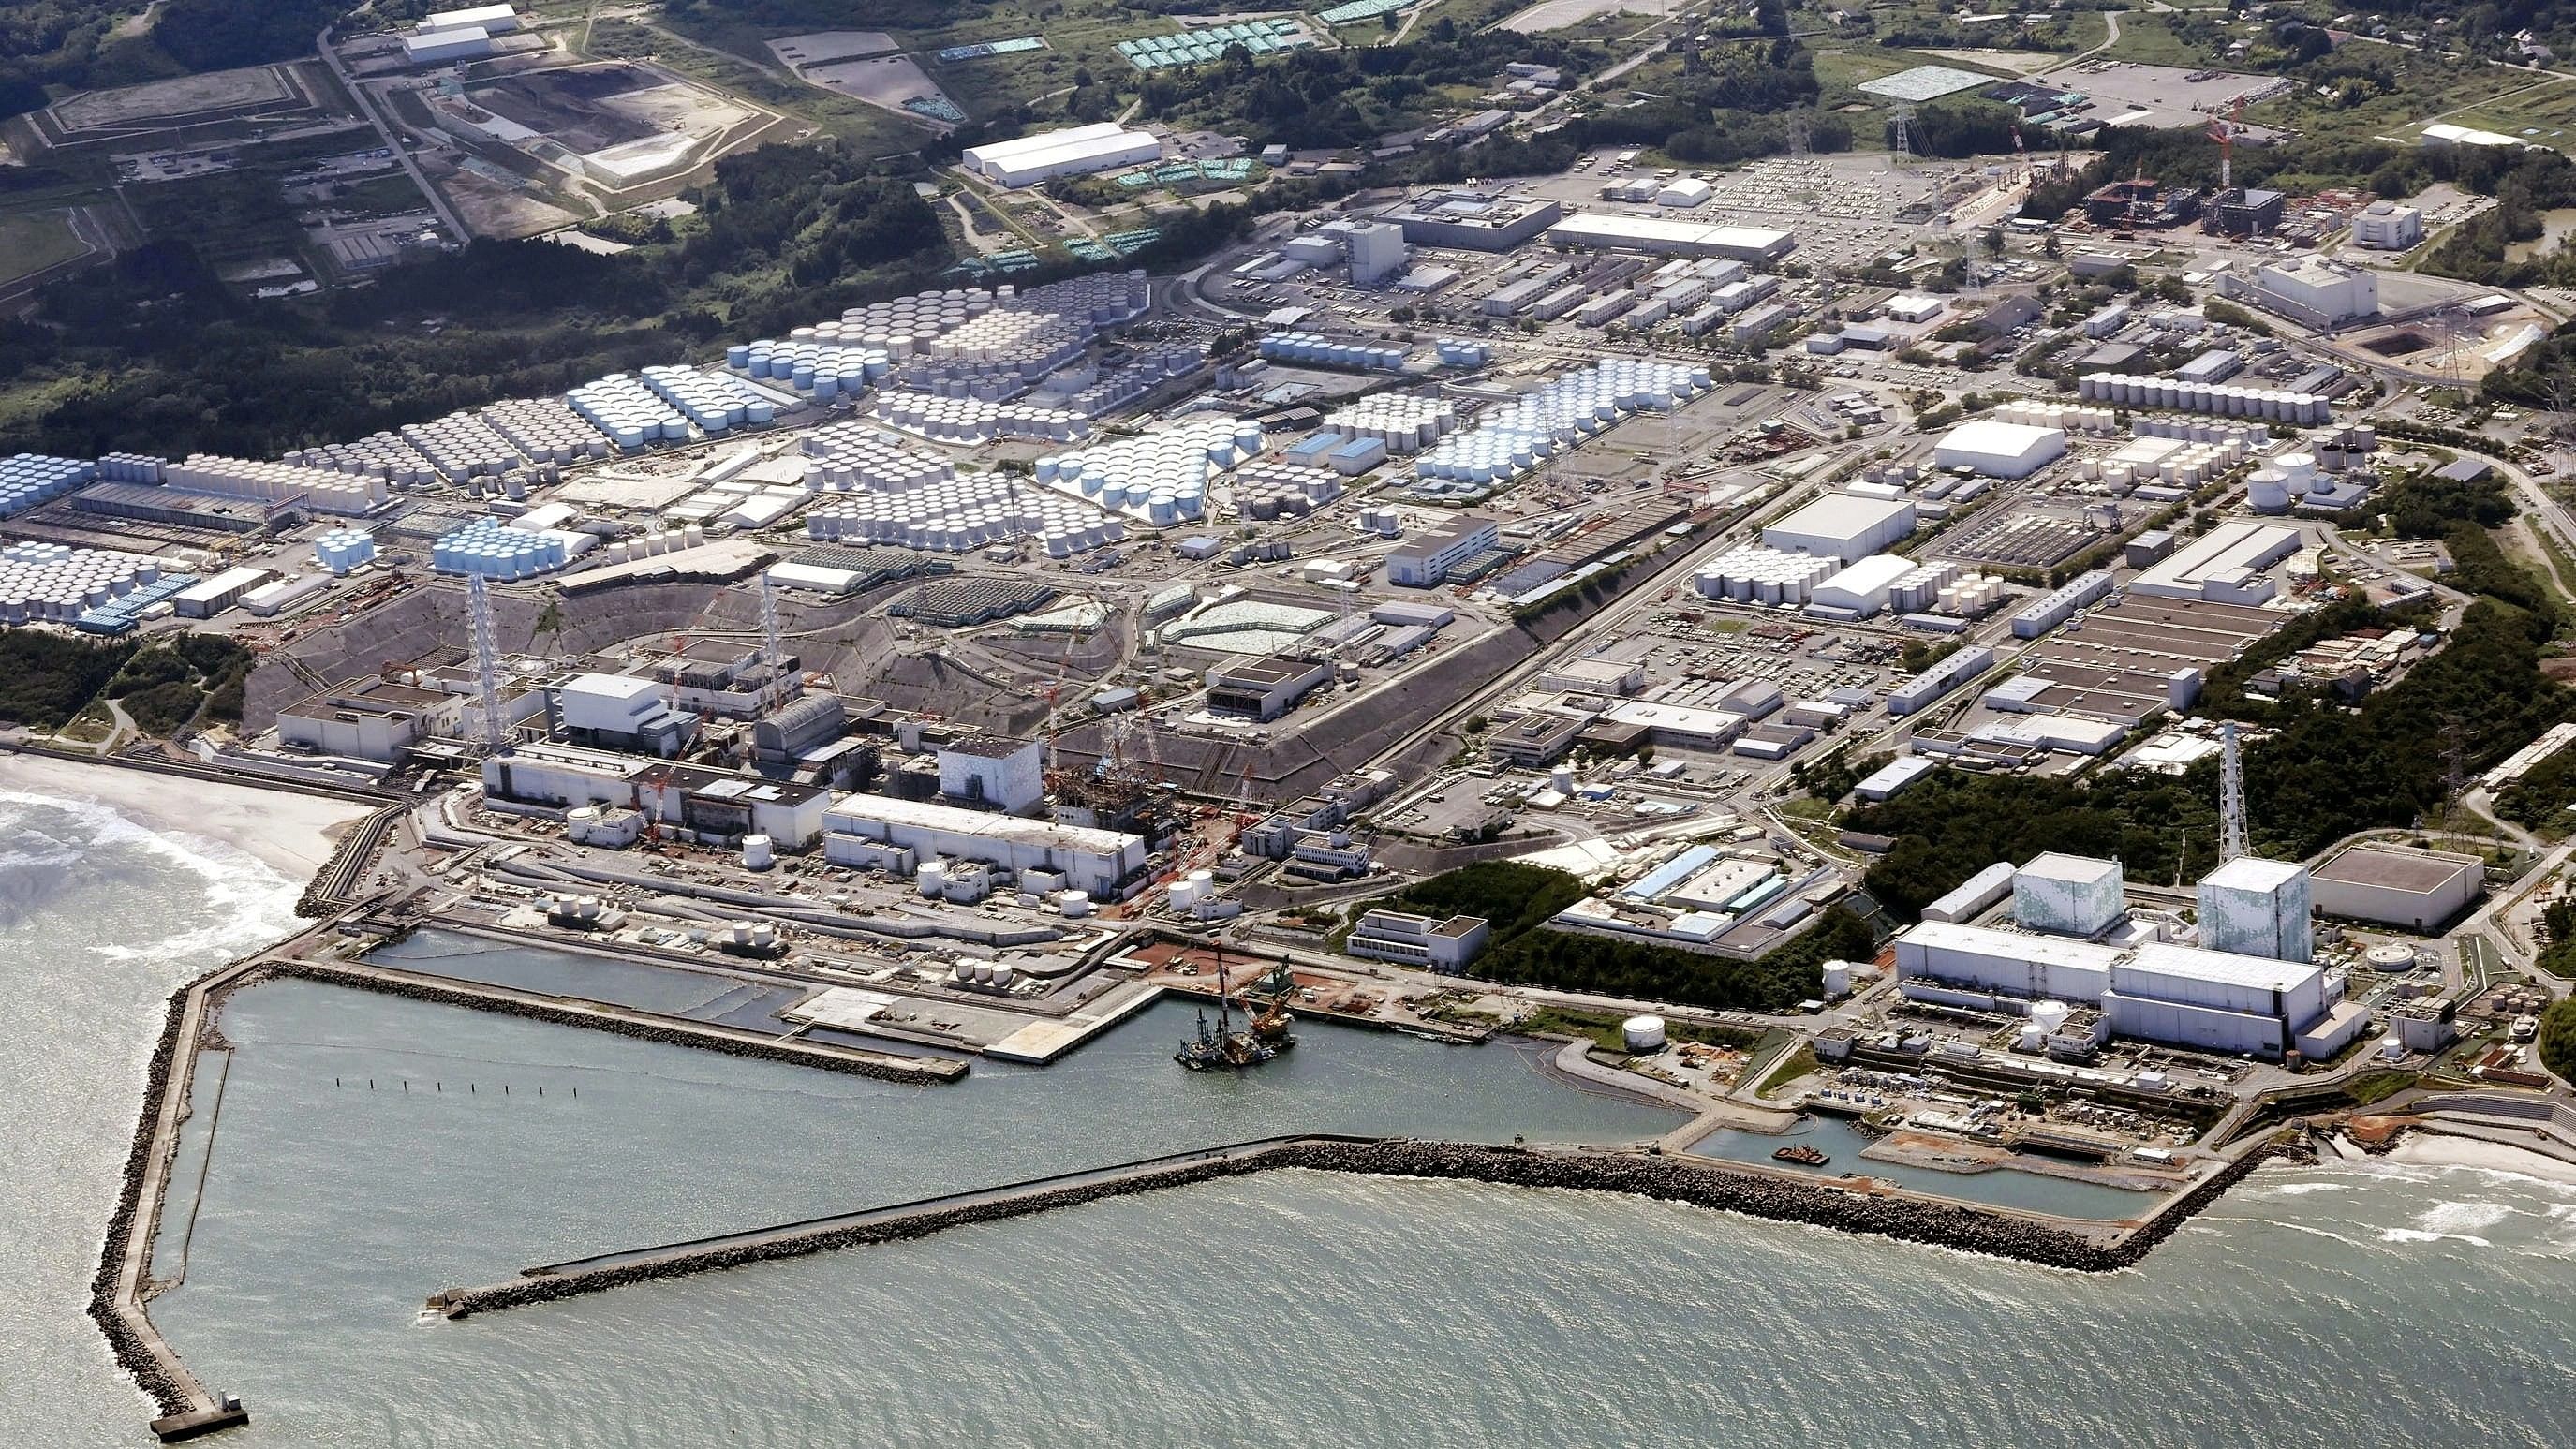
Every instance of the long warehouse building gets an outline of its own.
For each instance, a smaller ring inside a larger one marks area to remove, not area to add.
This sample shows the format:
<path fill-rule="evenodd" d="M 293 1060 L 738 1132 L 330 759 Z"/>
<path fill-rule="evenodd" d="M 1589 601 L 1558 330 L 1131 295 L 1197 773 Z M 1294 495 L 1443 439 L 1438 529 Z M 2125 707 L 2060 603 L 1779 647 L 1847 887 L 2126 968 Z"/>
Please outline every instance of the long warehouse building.
<path fill-rule="evenodd" d="M 1161 142 L 1149 133 L 1129 129 L 1114 122 L 1100 122 L 966 148 L 962 157 L 967 168 L 1005 187 L 1018 188 L 1061 177 L 1086 174 L 1161 159 Z"/>
<path fill-rule="evenodd" d="M 1695 223 L 1664 217 L 1588 212 L 1567 217 L 1546 228 L 1542 240 L 1550 245 L 1629 250 L 1690 257 L 1721 257 L 1749 263 L 1774 261 L 1788 254 L 1796 245 L 1794 233 L 1780 230 Z"/>

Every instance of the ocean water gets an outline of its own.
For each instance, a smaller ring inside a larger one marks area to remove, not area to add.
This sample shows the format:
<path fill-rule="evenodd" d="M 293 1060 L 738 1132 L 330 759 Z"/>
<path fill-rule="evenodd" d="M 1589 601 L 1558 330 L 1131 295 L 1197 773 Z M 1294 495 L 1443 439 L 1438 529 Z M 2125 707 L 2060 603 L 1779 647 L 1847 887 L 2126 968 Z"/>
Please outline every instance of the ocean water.
<path fill-rule="evenodd" d="M 208 1382 L 243 1393 L 255 1416 L 240 1446 L 1967 1444 L 2007 1446 L 2560 1446 L 2576 1367 L 2576 1186 L 2495 1170 L 2370 1162 L 2264 1169 L 2130 1272 L 2096 1277 L 1607 1195 L 1289 1173 L 1263 1175 L 450 1323 L 418 1319 L 423 1296 L 546 1260 L 1302 1126 L 1605 1142 L 1666 1130 L 1672 1115 L 1567 1088 L 1517 1053 L 1312 1027 L 1283 1072 L 1192 1077 L 1165 1059 L 1189 1008 L 1165 1007 L 1047 1071 L 978 1070 L 962 1088 L 901 1088 L 291 981 L 236 997 L 202 1199 L 190 1194 L 183 1283 L 154 1302 L 155 1321 Z M 140 1075 L 125 1055 L 182 969 L 163 943 L 216 926 L 204 906 L 220 881 L 240 943 L 287 926 L 278 893 L 213 856 L 192 865 L 100 821 L 0 799 L 8 849 L 84 850 L 78 883 L 11 895 L 11 979 L 46 992 L 0 1062 L 54 1105 L 8 1099 L 10 1248 L 0 1312 L 18 1382 L 0 1398 L 0 1443 L 137 1443 L 146 1411 L 79 1312 Z M 146 881 L 174 904 L 163 919 L 102 909 L 116 882 Z M 75 1199 L 82 1162 L 97 1170 L 95 1202 Z"/>
<path fill-rule="evenodd" d="M 11 1007 L 0 1021 L 0 1256 L 0 1342 L 12 1381 L 0 1397 L 0 1443 L 78 1446 L 133 1442 L 152 1410 L 111 1357 L 84 1309 L 143 1088 L 145 1059 L 161 1028 L 163 1003 L 177 984 L 295 930 L 292 908 L 302 888 L 238 849 L 204 839 L 155 833 L 103 806 L 0 789 L 0 980 Z"/>

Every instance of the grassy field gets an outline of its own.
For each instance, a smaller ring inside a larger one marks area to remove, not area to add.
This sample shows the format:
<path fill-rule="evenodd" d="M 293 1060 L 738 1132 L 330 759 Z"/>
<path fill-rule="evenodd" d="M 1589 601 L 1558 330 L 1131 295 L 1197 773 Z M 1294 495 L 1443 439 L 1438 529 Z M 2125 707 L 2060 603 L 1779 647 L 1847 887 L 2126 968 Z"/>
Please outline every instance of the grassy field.
<path fill-rule="evenodd" d="M 2564 151 L 2576 150 L 2576 81 L 2552 78 L 2472 105 L 2443 118 L 2457 124 L 2495 131 Z"/>
<path fill-rule="evenodd" d="M 2104 53 L 2104 57 L 2133 63 L 2195 68 L 2213 63 L 2213 58 L 2179 38 L 2161 16 L 2132 10 L 2122 13 L 2119 40 Z"/>
<path fill-rule="evenodd" d="M 66 212 L 0 214 L 0 283 L 10 282 L 82 256 L 90 249 L 72 232 Z"/>

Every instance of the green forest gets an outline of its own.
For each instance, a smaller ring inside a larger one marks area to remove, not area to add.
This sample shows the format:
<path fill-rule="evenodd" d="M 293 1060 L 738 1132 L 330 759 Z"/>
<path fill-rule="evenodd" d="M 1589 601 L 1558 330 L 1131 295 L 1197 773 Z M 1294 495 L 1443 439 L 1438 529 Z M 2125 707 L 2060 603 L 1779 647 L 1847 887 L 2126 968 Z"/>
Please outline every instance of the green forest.
<path fill-rule="evenodd" d="M 141 729 L 167 737 L 200 718 L 237 721 L 241 715 L 245 683 L 256 659 L 248 648 L 223 636 L 183 633 L 142 645 L 14 629 L 0 632 L 0 719 L 46 730 L 60 728 L 100 695 L 117 702 Z"/>
<path fill-rule="evenodd" d="M 935 285 L 951 254 L 937 218 L 903 175 L 830 144 L 764 148 L 719 162 L 712 182 L 690 193 L 701 209 L 672 240 L 607 258 L 540 241 L 481 241 L 460 252 L 390 270 L 373 286 L 283 302 L 253 302 L 219 280 L 187 241 L 158 241 L 45 291 L 35 320 L 0 323 L 0 394 L 42 400 L 0 413 L 0 453 L 24 450 L 82 456 L 125 447 L 178 456 L 195 450 L 264 457 L 323 441 L 348 439 L 502 398 L 558 392 L 606 372 L 685 357 L 723 338 L 774 335 L 872 298 Z"/>

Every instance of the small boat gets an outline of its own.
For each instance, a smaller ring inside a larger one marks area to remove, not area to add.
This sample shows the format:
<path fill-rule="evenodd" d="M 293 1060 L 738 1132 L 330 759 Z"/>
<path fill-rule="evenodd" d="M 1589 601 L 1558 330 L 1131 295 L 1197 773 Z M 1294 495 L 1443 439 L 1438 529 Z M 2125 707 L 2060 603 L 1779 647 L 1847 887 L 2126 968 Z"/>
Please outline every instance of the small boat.
<path fill-rule="evenodd" d="M 1801 1143 L 1780 1147 L 1771 1154 L 1775 1160 L 1811 1167 L 1825 1165 L 1830 1159 L 1826 1153 L 1810 1145 Z"/>

